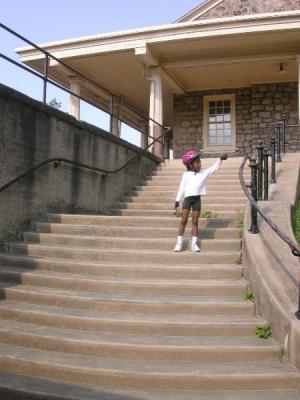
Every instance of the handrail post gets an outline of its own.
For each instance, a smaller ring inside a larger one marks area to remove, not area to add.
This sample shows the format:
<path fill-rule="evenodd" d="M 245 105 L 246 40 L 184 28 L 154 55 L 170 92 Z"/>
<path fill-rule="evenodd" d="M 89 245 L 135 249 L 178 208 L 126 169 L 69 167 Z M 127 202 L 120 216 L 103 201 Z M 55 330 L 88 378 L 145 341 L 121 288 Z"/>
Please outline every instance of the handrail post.
<path fill-rule="evenodd" d="M 271 169 L 271 182 L 269 183 L 276 183 L 276 143 L 275 138 L 276 137 L 272 136 L 271 141 L 271 162 L 272 160 Z"/>
<path fill-rule="evenodd" d="M 264 180 L 264 196 L 263 198 L 265 201 L 268 200 L 269 194 L 269 181 L 268 183 L 269 175 L 269 171 L 268 167 L 269 155 L 268 150 L 269 149 L 265 148 L 263 154 L 263 160 L 264 168 L 263 166 Z"/>
<path fill-rule="evenodd" d="M 251 168 L 251 193 L 254 200 L 257 201 L 257 174 L 258 166 L 256 158 L 251 158 L 249 167 Z M 253 234 L 257 234 L 259 232 L 258 228 L 257 219 L 257 211 L 252 205 L 251 208 L 251 226 L 249 230 L 249 232 Z"/>
<path fill-rule="evenodd" d="M 277 157 L 276 161 L 279 162 L 283 161 L 281 159 L 281 123 L 277 123 L 276 127 L 277 133 Z"/>
<path fill-rule="evenodd" d="M 286 132 L 287 120 L 287 116 L 286 114 L 282 114 L 282 152 L 285 153 L 286 151 Z"/>
<path fill-rule="evenodd" d="M 258 200 L 262 200 L 263 184 L 263 147 L 262 140 L 259 140 L 258 147 L 257 145 L 258 161 L 257 165 L 258 167 L 257 186 L 257 194 Z"/>
<path fill-rule="evenodd" d="M 47 101 L 47 87 L 48 73 L 49 61 L 49 57 L 47 53 L 45 56 L 44 65 L 44 69 L 43 76 L 44 74 L 43 82 L 44 80 L 43 87 L 43 103 L 46 103 Z"/>

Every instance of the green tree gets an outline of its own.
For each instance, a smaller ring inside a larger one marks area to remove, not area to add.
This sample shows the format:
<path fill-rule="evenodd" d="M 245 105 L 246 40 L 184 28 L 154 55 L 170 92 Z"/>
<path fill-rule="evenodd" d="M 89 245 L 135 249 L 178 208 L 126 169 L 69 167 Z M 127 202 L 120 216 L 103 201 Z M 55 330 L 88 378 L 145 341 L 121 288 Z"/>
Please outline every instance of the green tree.
<path fill-rule="evenodd" d="M 62 103 L 57 101 L 56 98 L 54 98 L 50 101 L 49 101 L 48 105 L 54 108 L 59 109 L 62 107 Z"/>

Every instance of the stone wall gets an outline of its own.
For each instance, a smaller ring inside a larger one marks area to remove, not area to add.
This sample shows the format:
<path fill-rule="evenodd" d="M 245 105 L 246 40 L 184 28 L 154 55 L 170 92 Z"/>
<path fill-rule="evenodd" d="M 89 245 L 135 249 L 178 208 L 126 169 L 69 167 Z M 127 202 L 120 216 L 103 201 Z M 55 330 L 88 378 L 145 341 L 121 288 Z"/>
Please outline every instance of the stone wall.
<path fill-rule="evenodd" d="M 281 118 L 283 112 L 287 114 L 289 124 L 297 124 L 298 120 L 297 102 L 298 94 L 298 85 L 295 81 L 291 83 L 264 84 L 243 88 L 233 89 L 213 90 L 189 93 L 184 95 L 176 95 L 174 98 L 174 122 L 173 131 L 174 157 L 179 158 L 185 150 L 192 148 L 202 149 L 203 143 L 203 96 L 207 95 L 226 94 L 235 94 L 236 100 L 236 141 L 237 149 L 234 155 L 239 156 L 251 153 L 259 138 L 269 142 L 274 132 L 273 123 Z M 300 128 L 289 128 L 287 131 L 287 151 L 300 151 Z M 216 154 L 210 154 L 212 157 Z"/>
<path fill-rule="evenodd" d="M 69 115 L 45 105 L 0 84 L 0 186 L 29 168 L 47 159 L 54 157 L 63 157 L 89 165 L 110 170 L 115 170 L 142 150 L 127 142 L 89 124 L 77 121 Z M 28 228 L 31 221 L 43 220 L 47 212 L 80 213 L 107 213 L 122 196 L 152 172 L 159 163 L 159 159 L 151 154 L 147 153 L 119 173 L 105 177 L 99 173 L 62 164 L 56 169 L 53 164 L 47 165 L 0 193 L 0 244 L 8 240 L 15 240 L 19 238 L 22 231 Z"/>
<path fill-rule="evenodd" d="M 198 18 L 199 19 L 217 18 L 241 15 L 254 14 L 276 12 L 285 11 L 300 10 L 300 0 L 223 0 L 223 1 L 203 15 Z"/>

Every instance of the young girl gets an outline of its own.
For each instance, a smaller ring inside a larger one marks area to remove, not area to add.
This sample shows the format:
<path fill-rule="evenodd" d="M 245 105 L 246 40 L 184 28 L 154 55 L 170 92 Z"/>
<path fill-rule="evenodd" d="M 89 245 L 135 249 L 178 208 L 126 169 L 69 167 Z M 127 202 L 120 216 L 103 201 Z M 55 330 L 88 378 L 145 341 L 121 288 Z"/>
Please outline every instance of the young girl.
<path fill-rule="evenodd" d="M 187 167 L 187 171 L 183 174 L 178 193 L 176 198 L 175 207 L 176 213 L 180 201 L 184 199 L 182 207 L 182 214 L 177 241 L 174 251 L 178 252 L 182 251 L 183 237 L 191 208 L 192 210 L 192 235 L 191 252 L 199 252 L 200 250 L 197 244 L 198 234 L 198 221 L 201 209 L 201 195 L 206 195 L 206 182 L 209 176 L 220 167 L 222 160 L 226 160 L 228 158 L 227 154 L 222 155 L 211 167 L 202 170 L 201 167 L 200 153 L 195 150 L 191 150 L 184 153 L 182 160 L 183 164 Z"/>

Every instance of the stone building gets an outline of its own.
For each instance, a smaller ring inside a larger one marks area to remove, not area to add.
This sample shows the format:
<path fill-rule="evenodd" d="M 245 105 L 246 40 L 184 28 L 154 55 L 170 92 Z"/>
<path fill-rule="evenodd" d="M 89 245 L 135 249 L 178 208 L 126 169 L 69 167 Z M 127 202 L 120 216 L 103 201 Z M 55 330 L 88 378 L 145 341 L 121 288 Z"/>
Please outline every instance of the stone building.
<path fill-rule="evenodd" d="M 94 88 L 88 83 L 71 73 L 55 61 L 50 60 L 49 71 L 51 78 L 75 91 L 81 93 L 107 111 L 113 110 L 111 121 L 111 133 L 119 135 L 118 119 L 129 123 L 142 132 L 142 147 L 148 143 L 148 137 L 158 137 L 162 132 L 158 124 L 172 127 L 172 139 L 169 144 L 176 159 L 188 148 L 200 149 L 207 155 L 214 155 L 226 151 L 233 155 L 249 154 L 260 137 L 268 142 L 274 133 L 274 123 L 285 114 L 289 124 L 297 125 L 299 121 L 300 105 L 300 0 L 206 0 L 172 24 L 141 29 L 62 41 L 41 45 L 47 50 L 95 81 L 114 95 L 109 96 L 99 88 Z M 44 57 L 34 48 L 17 49 L 22 61 L 41 71 L 44 65 Z M 300 151 L 300 129 L 296 127 L 287 130 L 287 151 Z M 70 111 L 75 117 L 80 118 L 79 103 L 70 98 Z M 153 151 L 158 155 L 162 155 L 162 146 L 157 142 Z M 147 114 L 152 120 L 141 119 L 140 114 Z M 126 99 L 134 108 L 134 112 L 122 99 Z"/>

